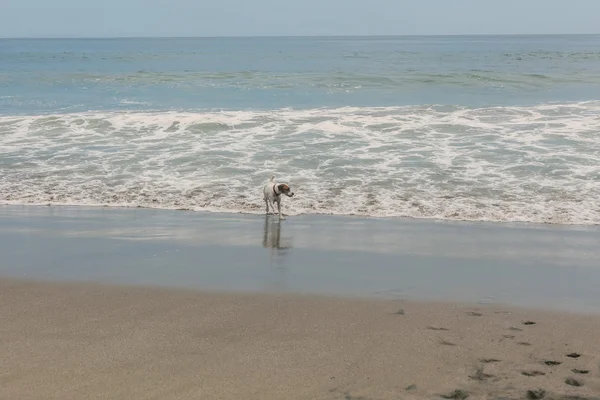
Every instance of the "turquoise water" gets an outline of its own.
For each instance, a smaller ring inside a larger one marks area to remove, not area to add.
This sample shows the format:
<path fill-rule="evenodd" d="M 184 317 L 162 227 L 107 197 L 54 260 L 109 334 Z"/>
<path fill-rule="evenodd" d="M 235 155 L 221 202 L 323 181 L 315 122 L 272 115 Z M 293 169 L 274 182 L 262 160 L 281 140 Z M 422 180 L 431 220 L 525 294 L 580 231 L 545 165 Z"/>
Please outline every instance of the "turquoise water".
<path fill-rule="evenodd" d="M 93 110 L 139 110 L 258 109 L 358 106 L 387 106 L 437 104 L 470 106 L 531 105 L 545 102 L 598 100 L 600 89 L 600 36 L 475 36 L 467 37 L 295 38 L 131 39 L 91 40 L 0 40 L 0 68 L 2 88 L 1 109 L 3 114 L 58 112 L 79 112 Z"/>
<path fill-rule="evenodd" d="M 291 214 L 340 214 L 470 220 L 543 222 L 563 224 L 599 224 L 600 216 L 600 36 L 468 36 L 453 37 L 124 39 L 96 40 L 0 40 L 0 202 L 11 204 L 53 204 L 134 206 L 230 212 L 262 213 L 261 185 L 273 174 L 293 185 L 297 197 L 286 202 L 285 211 Z"/>

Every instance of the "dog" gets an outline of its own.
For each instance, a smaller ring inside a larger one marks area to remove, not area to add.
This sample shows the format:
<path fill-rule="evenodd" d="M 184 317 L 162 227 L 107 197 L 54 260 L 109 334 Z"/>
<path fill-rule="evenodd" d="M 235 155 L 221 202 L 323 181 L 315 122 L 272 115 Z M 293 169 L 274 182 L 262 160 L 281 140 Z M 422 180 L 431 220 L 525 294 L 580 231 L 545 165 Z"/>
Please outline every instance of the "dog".
<path fill-rule="evenodd" d="M 273 215 L 275 212 L 275 208 L 274 204 L 276 204 L 279 217 L 279 219 L 283 219 L 281 209 L 281 196 L 282 194 L 288 197 L 293 197 L 294 194 L 288 185 L 283 183 L 280 184 L 275 182 L 275 176 L 271 176 L 269 183 L 266 184 L 263 189 L 263 194 L 266 207 L 266 214 L 269 215 L 269 205 L 273 211 Z"/>

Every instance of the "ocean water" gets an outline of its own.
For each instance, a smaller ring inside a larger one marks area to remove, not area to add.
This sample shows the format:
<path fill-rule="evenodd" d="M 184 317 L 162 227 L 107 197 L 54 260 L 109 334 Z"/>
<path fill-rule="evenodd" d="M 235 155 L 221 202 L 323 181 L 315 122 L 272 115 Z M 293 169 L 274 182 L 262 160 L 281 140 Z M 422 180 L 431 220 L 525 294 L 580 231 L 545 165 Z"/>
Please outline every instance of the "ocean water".
<path fill-rule="evenodd" d="M 271 175 L 291 184 L 297 196 L 283 201 L 285 214 L 326 214 L 568 224 L 600 224 L 600 36 L 466 36 L 456 37 L 232 38 L 147 39 L 0 40 L 0 204 L 63 204 L 169 208 L 242 213 L 264 213 L 261 188 Z"/>

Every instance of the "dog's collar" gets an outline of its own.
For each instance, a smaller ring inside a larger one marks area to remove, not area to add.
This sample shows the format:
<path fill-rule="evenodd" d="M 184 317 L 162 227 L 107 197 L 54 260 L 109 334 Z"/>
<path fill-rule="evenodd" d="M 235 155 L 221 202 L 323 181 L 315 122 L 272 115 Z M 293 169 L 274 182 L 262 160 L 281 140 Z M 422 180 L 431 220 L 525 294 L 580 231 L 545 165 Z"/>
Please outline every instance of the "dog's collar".
<path fill-rule="evenodd" d="M 273 186 L 273 192 L 276 197 L 280 195 L 282 193 L 277 193 L 276 188 L 277 185 L 275 183 Z"/>

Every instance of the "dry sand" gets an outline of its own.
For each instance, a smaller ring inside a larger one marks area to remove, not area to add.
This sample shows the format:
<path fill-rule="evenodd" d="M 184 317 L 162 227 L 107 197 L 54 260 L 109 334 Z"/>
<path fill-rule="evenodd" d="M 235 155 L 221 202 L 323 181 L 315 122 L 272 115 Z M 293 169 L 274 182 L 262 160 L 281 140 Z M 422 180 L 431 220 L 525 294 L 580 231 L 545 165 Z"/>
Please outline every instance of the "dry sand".
<path fill-rule="evenodd" d="M 404 399 L 468 398 L 473 399 L 573 398 L 600 399 L 600 316 L 567 314 L 493 306 L 421 303 L 377 300 L 343 299 L 301 296 L 212 293 L 165 289 L 77 284 L 40 283 L 0 279 L 0 399 Z"/>

